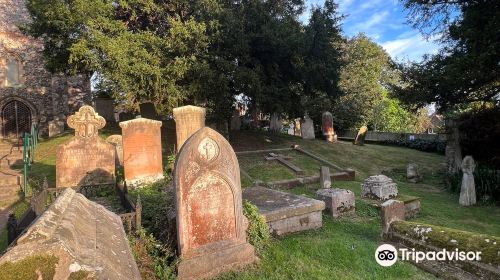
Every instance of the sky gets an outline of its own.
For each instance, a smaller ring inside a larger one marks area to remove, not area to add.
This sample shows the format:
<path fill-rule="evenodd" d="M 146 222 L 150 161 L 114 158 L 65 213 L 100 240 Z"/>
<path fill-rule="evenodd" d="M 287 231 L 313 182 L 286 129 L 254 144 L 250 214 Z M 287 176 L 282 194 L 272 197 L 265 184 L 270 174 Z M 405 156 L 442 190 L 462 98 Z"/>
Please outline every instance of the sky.
<path fill-rule="evenodd" d="M 350 37 L 362 32 L 384 48 L 392 58 L 401 61 L 420 61 L 424 54 L 435 54 L 439 48 L 438 44 L 432 41 L 428 41 L 420 34 L 418 30 L 412 28 L 406 21 L 406 14 L 400 1 L 396 0 L 335 0 L 339 5 L 339 12 L 347 17 L 343 20 L 342 29 L 344 34 Z M 310 14 L 310 9 L 311 5 L 323 5 L 324 0 L 305 0 L 307 11 L 301 16 L 301 20 L 307 22 Z"/>

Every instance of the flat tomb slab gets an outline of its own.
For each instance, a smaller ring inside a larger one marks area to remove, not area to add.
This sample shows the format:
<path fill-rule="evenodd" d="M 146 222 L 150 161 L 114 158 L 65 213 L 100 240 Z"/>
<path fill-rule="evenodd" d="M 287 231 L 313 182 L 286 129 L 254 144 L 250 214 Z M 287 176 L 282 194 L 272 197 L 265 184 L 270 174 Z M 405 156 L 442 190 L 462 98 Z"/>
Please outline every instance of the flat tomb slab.
<path fill-rule="evenodd" d="M 289 233 L 318 228 L 322 227 L 322 212 L 325 208 L 325 203 L 322 201 L 267 188 L 258 186 L 254 187 L 245 188 L 243 192 L 243 198 L 249 201 L 256 206 L 268 225 L 271 233 L 275 235 L 283 235 Z"/>

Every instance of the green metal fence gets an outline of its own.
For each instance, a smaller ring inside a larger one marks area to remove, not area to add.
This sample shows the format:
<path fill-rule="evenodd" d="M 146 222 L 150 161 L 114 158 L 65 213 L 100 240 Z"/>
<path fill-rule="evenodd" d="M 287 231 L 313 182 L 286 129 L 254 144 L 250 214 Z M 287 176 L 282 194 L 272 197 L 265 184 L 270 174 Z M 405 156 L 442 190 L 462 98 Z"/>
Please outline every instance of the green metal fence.
<path fill-rule="evenodd" d="M 35 150 L 38 142 L 38 128 L 34 123 L 31 127 L 30 133 L 25 132 L 23 142 L 23 180 L 24 194 L 28 193 L 27 192 L 28 180 L 28 171 L 31 165 L 34 161 Z"/>

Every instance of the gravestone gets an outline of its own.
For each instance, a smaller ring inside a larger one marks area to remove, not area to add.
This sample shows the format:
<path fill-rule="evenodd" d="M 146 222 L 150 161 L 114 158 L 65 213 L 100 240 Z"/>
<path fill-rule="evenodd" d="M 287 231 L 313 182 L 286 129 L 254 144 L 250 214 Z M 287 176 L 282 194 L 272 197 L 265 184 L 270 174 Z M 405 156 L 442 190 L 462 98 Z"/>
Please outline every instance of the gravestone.
<path fill-rule="evenodd" d="M 392 179 L 384 175 L 375 175 L 369 177 L 365 180 L 361 186 L 362 190 L 361 196 L 365 198 L 369 198 L 379 200 L 385 200 L 396 197 L 398 194 L 397 184 L 393 182 Z"/>
<path fill-rule="evenodd" d="M 241 129 L 241 123 L 240 112 L 238 109 L 234 109 L 236 110 L 233 110 L 233 115 L 232 113 L 230 129 L 234 131 L 237 131 Z"/>
<path fill-rule="evenodd" d="M 349 190 L 336 188 L 329 188 L 327 189 L 319 189 L 316 193 L 316 197 L 317 199 L 325 202 L 326 210 L 331 214 L 333 218 L 337 218 L 343 216 L 351 214 L 355 212 L 355 196 L 353 192 Z"/>
<path fill-rule="evenodd" d="M 280 133 L 282 129 L 282 124 L 280 116 L 278 113 L 272 113 L 270 120 L 270 131 L 274 133 Z"/>
<path fill-rule="evenodd" d="M 174 179 L 176 196 L 178 249 L 180 253 L 181 261 L 178 266 L 178 278 L 183 279 L 208 278 L 213 277 L 222 272 L 251 263 L 256 259 L 254 249 L 246 240 L 246 230 L 248 223 L 242 212 L 242 198 L 239 167 L 237 158 L 232 148 L 225 138 L 211 128 L 204 127 L 192 135 L 183 145 L 176 160 L 174 171 Z"/>
<path fill-rule="evenodd" d="M 115 184 L 115 149 L 112 145 L 101 139 L 98 135 L 98 130 L 104 127 L 106 123 L 104 119 L 96 113 L 91 106 L 82 106 L 76 113 L 68 118 L 67 122 L 69 127 L 75 129 L 75 136 L 65 143 L 58 146 L 56 154 L 56 187 L 74 187 L 88 185 Z"/>
<path fill-rule="evenodd" d="M 294 134 L 295 136 L 299 136 L 303 135 L 301 133 L 301 123 L 300 118 L 298 118 L 294 120 Z"/>
<path fill-rule="evenodd" d="M 179 107 L 173 109 L 173 115 L 176 125 L 177 151 L 178 153 L 182 147 L 182 146 L 187 139 L 193 134 L 197 131 L 205 126 L 205 120 L 206 110 L 205 108 L 188 105 L 188 106 Z"/>
<path fill-rule="evenodd" d="M 159 120 L 159 116 L 158 115 L 154 104 L 150 102 L 146 102 L 148 103 L 143 103 L 139 105 L 140 109 L 140 114 L 142 118 L 145 118 L 155 120 Z"/>
<path fill-rule="evenodd" d="M 476 194 L 474 177 L 475 165 L 474 159 L 470 156 L 467 156 L 463 159 L 461 167 L 463 175 L 459 200 L 459 204 L 463 206 L 471 206 L 476 204 Z"/>
<path fill-rule="evenodd" d="M 368 130 L 369 129 L 365 126 L 362 126 L 359 130 L 354 141 L 354 144 L 357 145 L 364 145 L 365 141 L 366 134 Z"/>
<path fill-rule="evenodd" d="M 387 234 L 389 231 L 391 223 L 398 221 L 404 221 L 406 214 L 405 205 L 402 201 L 390 199 L 381 204 L 381 211 L 380 211 L 383 230 L 383 234 Z"/>
<path fill-rule="evenodd" d="M 330 188 L 331 188 L 331 182 L 330 171 L 328 167 L 326 166 L 321 166 L 320 169 L 320 187 L 325 189 Z"/>
<path fill-rule="evenodd" d="M 114 104 L 114 100 L 110 98 L 96 98 L 94 102 L 95 102 L 95 109 L 97 113 L 105 119 L 107 123 L 114 123 L 116 122 L 115 117 L 115 111 L 114 113 L 115 108 Z"/>
<path fill-rule="evenodd" d="M 313 120 L 312 120 L 307 114 L 301 122 L 301 133 L 302 139 L 309 139 L 307 140 L 315 139 L 314 126 Z"/>
<path fill-rule="evenodd" d="M 120 122 L 125 121 L 131 120 L 135 118 L 135 114 L 131 112 L 120 112 L 119 115 L 119 120 Z"/>
<path fill-rule="evenodd" d="M 49 138 L 54 137 L 64 132 L 65 126 L 65 122 L 61 119 L 63 118 L 55 117 L 54 120 L 48 122 L 48 134 Z"/>
<path fill-rule="evenodd" d="M 295 133 L 294 125 L 293 123 L 289 123 L 289 126 L 287 130 L 287 134 L 290 135 L 294 135 Z"/>
<path fill-rule="evenodd" d="M 105 141 L 111 144 L 115 147 L 115 158 L 116 166 L 120 166 L 119 167 L 123 166 L 123 144 L 122 135 L 110 135 Z"/>
<path fill-rule="evenodd" d="M 324 112 L 322 115 L 322 131 L 323 135 L 328 142 L 334 142 L 336 141 L 336 137 L 333 126 L 333 117 L 331 113 L 329 112 Z"/>
<path fill-rule="evenodd" d="M 422 180 L 422 176 L 420 174 L 418 165 L 414 163 L 411 163 L 407 165 L 407 171 L 406 178 L 407 176 L 407 181 L 411 183 L 417 183 L 421 181 Z"/>
<path fill-rule="evenodd" d="M 127 185 L 136 186 L 141 184 L 154 182 L 163 178 L 162 152 L 161 137 L 161 128 L 162 122 L 143 118 L 138 118 L 133 120 L 122 122 L 119 124 L 122 129 L 123 143 L 123 153 L 124 175 Z"/>

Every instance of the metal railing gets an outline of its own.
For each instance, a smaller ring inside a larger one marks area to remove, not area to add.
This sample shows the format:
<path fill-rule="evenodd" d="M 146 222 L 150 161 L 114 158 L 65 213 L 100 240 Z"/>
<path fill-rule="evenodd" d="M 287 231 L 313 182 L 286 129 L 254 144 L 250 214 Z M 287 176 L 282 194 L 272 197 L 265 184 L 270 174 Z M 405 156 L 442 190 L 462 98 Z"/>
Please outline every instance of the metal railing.
<path fill-rule="evenodd" d="M 27 194 L 28 178 L 28 172 L 29 168 L 34 161 L 35 150 L 38 142 L 38 129 L 36 125 L 32 124 L 30 133 L 25 132 L 23 142 L 23 190 L 25 195 Z"/>

